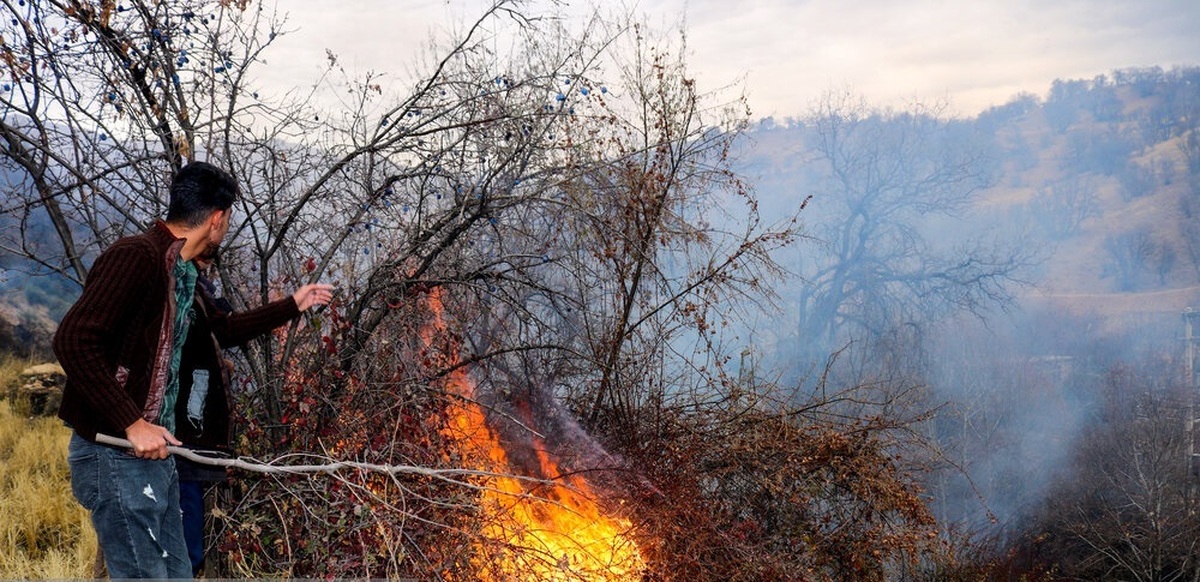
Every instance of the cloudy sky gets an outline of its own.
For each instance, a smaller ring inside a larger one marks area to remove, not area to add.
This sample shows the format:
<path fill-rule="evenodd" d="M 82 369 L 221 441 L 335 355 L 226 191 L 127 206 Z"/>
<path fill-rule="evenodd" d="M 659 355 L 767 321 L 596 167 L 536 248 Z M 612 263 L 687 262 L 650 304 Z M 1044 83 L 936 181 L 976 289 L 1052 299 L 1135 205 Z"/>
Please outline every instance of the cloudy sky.
<path fill-rule="evenodd" d="M 642 0 L 633 7 L 654 24 L 666 27 L 684 23 L 689 34 L 690 62 L 702 88 L 712 89 L 741 81 L 756 117 L 801 115 L 827 90 L 847 88 L 879 106 L 902 106 L 906 101 L 946 99 L 954 113 L 971 116 L 1022 91 L 1044 96 L 1053 79 L 1090 78 L 1122 67 L 1200 65 L 1200 0 Z M 273 51 L 274 84 L 308 76 L 324 61 L 325 49 L 333 50 L 351 70 L 393 73 L 403 79 L 407 59 L 430 34 L 445 34 L 469 15 L 477 14 L 484 0 L 289 0 L 278 2 L 294 30 Z M 308 71 L 290 68 L 292 63 L 308 63 Z"/>

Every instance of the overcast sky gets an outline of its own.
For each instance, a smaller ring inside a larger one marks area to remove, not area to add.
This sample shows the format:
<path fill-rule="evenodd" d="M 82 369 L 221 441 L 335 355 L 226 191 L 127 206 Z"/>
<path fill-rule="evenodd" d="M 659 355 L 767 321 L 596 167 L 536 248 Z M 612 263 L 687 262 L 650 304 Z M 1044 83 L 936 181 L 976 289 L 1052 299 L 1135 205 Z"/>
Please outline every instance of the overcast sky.
<path fill-rule="evenodd" d="M 802 115 L 827 89 L 848 88 L 878 106 L 902 106 L 907 100 L 947 99 L 954 113 L 972 116 L 1023 91 L 1043 96 L 1054 79 L 1090 78 L 1122 67 L 1200 65 L 1200 0 L 643 0 L 635 7 L 653 23 L 668 26 L 686 22 L 691 52 L 690 64 L 703 89 L 713 89 L 742 80 L 755 117 Z M 290 14 L 289 27 L 298 29 L 270 51 L 273 74 L 265 82 L 286 85 L 290 80 L 308 78 L 324 61 L 325 49 L 333 50 L 350 70 L 394 73 L 392 78 L 404 78 L 410 56 L 430 33 L 444 34 L 468 15 L 476 14 L 484 0 L 280 0 L 279 9 Z"/>

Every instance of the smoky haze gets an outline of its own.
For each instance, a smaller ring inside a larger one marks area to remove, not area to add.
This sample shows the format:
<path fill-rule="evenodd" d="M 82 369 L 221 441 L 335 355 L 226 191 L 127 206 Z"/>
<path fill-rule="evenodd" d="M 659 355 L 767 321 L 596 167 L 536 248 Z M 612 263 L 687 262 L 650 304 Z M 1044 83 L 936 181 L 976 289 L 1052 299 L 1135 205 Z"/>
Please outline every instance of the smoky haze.
<path fill-rule="evenodd" d="M 999 555 L 1044 531 L 1065 540 L 1080 529 L 1080 483 L 1101 481 L 1087 455 L 1088 445 L 1143 426 L 1149 418 L 1181 418 L 1193 395 L 1183 384 L 1183 312 L 1200 301 L 1200 234 L 1194 225 L 1200 193 L 1200 70 L 1193 68 L 1120 70 L 1088 80 L 1056 80 L 1045 95 L 1022 94 L 967 121 L 948 119 L 936 106 L 920 105 L 901 111 L 871 108 L 847 93 L 829 93 L 803 118 L 764 121 L 750 133 L 741 161 L 757 187 L 766 215 L 786 215 L 812 196 L 801 216 L 808 239 L 777 256 L 794 276 L 781 290 L 782 314 L 761 317 L 742 330 L 762 360 L 788 371 L 783 379 L 807 394 L 815 378 L 840 389 L 857 384 L 922 386 L 922 406 L 935 411 L 918 429 L 929 445 L 927 495 L 951 539 L 987 544 Z M 1183 422 L 1169 422 L 1176 439 L 1148 440 L 1170 467 L 1187 468 L 1186 453 L 1161 449 L 1187 439 Z M 1081 555 L 1087 551 L 1065 542 L 1058 549 Z M 1123 409 L 1159 411 L 1128 416 Z"/>

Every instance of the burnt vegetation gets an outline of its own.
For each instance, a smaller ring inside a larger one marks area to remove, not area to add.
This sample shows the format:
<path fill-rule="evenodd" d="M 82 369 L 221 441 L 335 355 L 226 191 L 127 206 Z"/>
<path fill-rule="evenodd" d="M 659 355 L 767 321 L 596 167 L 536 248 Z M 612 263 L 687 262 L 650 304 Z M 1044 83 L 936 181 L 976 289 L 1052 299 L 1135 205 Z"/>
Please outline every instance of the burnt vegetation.
<path fill-rule="evenodd" d="M 325 311 L 241 349 L 237 450 L 258 459 L 344 460 L 445 470 L 488 467 L 471 475 L 344 473 L 263 478 L 240 473 L 214 494 L 213 572 L 233 576 L 409 577 L 446 580 L 505 579 L 516 562 L 574 579 L 702 580 L 1128 578 L 1161 580 L 1195 576 L 1195 480 L 1185 422 L 1194 394 L 1182 371 L 1180 311 L 1195 302 L 1199 271 L 1200 69 L 1128 69 L 1086 80 L 1056 81 L 1045 96 L 1020 95 L 971 119 L 953 118 L 941 104 L 879 110 L 844 92 L 830 92 L 802 118 L 753 122 L 742 97 L 704 92 L 689 75 L 681 36 L 663 35 L 631 17 L 593 17 L 581 24 L 502 0 L 415 66 L 412 80 L 346 71 L 333 53 L 316 83 L 273 95 L 255 81 L 287 27 L 286 16 L 256 2 L 45 1 L 3 5 L 0 186 L 1 349 L 35 353 L 103 247 L 164 214 L 166 181 L 185 160 L 202 159 L 230 168 L 244 187 L 220 266 L 220 291 L 238 307 L 256 305 L 307 280 L 336 282 L 339 299 Z M 496 537 L 498 476 L 522 482 L 509 507 L 538 496 L 580 514 L 554 487 L 583 491 L 618 522 L 641 559 L 586 572 L 574 558 L 519 536 Z M 501 443 L 503 472 L 496 451 L 478 448 L 481 431 Z M 515 39 L 508 52 L 496 52 L 493 35 Z M 332 91 L 343 110 L 318 107 Z"/>

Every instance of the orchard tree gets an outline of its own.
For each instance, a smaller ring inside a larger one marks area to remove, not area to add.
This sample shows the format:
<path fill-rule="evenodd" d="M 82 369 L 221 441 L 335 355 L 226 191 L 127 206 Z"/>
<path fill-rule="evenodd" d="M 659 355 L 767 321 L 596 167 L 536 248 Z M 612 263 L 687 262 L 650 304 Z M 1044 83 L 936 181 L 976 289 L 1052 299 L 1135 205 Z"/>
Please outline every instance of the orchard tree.
<path fill-rule="evenodd" d="M 248 276 L 226 286 L 226 293 L 241 307 L 252 292 L 257 301 L 281 290 L 279 266 L 289 260 L 261 241 L 287 240 L 291 235 L 287 228 L 265 229 L 280 208 L 301 213 L 287 190 L 264 191 L 263 183 L 232 162 L 251 157 L 263 126 L 294 135 L 313 130 L 303 109 L 272 106 L 260 101 L 246 74 L 277 35 L 279 23 L 261 10 L 227 2 L 133 3 L 52 2 L 6 3 L 1 53 L 5 65 L 0 132 L 5 141 L 3 218 L 9 226 L 1 243 L 5 251 L 82 284 L 91 259 L 116 238 L 139 231 L 166 212 L 165 189 L 172 173 L 190 159 L 206 159 L 235 170 L 244 190 L 229 248 L 240 249 L 254 236 L 257 254 L 226 252 L 232 265 L 253 266 L 259 285 L 247 286 Z M 263 341 L 256 344 L 264 353 L 251 358 L 259 385 L 269 386 L 271 342 Z M 37 227 L 52 224 L 54 236 L 35 236 Z"/>

